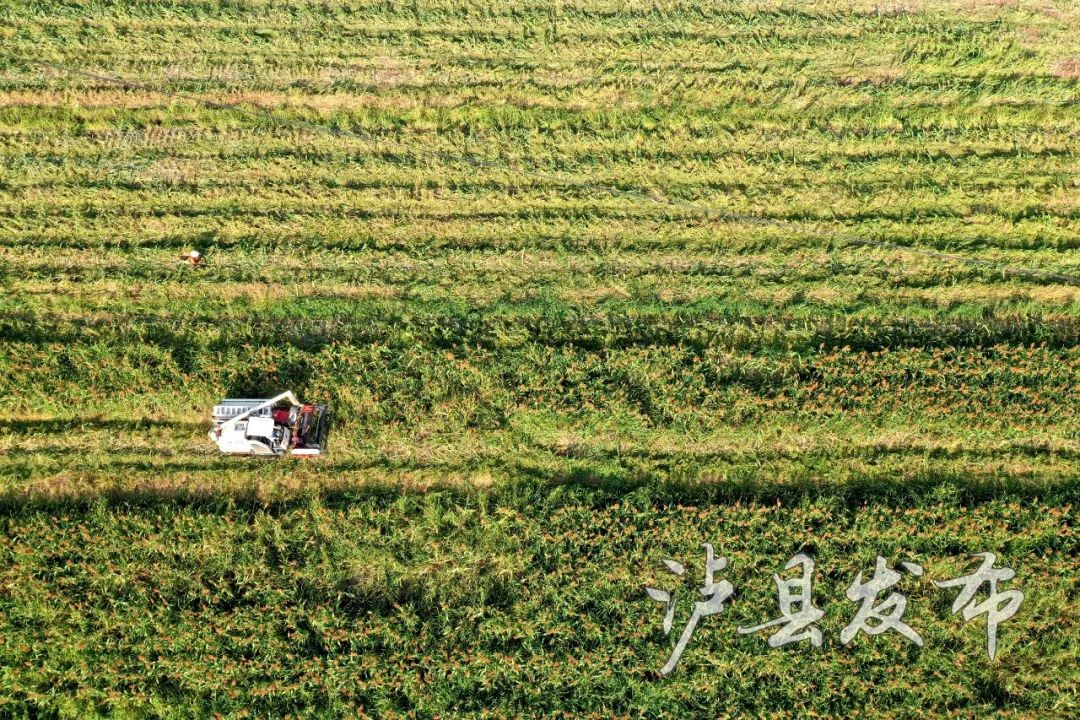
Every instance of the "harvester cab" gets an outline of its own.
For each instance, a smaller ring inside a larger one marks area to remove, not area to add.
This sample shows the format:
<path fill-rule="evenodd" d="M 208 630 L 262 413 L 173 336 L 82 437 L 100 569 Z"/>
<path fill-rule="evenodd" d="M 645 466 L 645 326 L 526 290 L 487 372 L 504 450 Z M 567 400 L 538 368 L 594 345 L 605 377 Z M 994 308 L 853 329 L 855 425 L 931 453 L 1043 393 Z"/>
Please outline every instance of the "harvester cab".
<path fill-rule="evenodd" d="M 324 404 L 301 403 L 290 390 L 268 399 L 225 399 L 213 408 L 214 428 L 209 431 L 208 436 L 223 454 L 279 456 L 287 453 L 296 456 L 317 456 L 325 453 L 330 417 L 329 407 Z"/>

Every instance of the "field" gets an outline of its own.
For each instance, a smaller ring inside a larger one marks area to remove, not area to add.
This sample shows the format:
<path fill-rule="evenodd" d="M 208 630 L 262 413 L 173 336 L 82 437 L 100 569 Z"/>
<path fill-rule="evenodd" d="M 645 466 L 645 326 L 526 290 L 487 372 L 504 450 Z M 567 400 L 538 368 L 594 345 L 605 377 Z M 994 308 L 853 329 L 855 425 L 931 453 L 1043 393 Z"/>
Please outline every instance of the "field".
<path fill-rule="evenodd" d="M 0 2 L 0 658 L 0 717 L 317 716 L 1080 717 L 1080 149 L 1080 5 L 1074 2 L 541 2 L 182 0 L 131 2 Z M 337 414 L 328 457 L 308 462 L 222 458 L 205 436 L 216 400 L 286 390 L 332 401 Z M 672 583 L 660 560 L 681 559 L 683 601 L 701 581 L 705 541 L 727 557 L 736 592 L 724 613 L 703 620 L 674 674 L 657 675 L 673 644 L 643 586 Z M 843 594 L 857 573 L 872 574 L 876 556 L 925 564 L 925 577 L 904 577 L 909 621 L 927 641 L 921 650 L 894 633 L 838 642 L 857 606 Z M 798 551 L 814 554 L 825 647 L 768 648 L 764 636 L 734 632 L 777 615 L 773 575 Z M 932 583 L 970 571 L 977 551 L 993 551 L 1026 595 L 1018 615 L 1000 626 L 998 658 L 986 658 L 986 623 L 950 614 L 953 595 Z M 205 254 L 202 268 L 178 262 L 190 248 Z"/>

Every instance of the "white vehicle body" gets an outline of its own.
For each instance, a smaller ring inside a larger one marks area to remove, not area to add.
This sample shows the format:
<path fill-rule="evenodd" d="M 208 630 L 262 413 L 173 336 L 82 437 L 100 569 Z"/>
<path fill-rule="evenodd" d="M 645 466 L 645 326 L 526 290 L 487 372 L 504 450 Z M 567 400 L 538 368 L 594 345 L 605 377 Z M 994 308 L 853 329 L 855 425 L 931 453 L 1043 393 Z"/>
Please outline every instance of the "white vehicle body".
<path fill-rule="evenodd" d="M 288 453 L 300 456 L 313 456 L 322 454 L 328 427 L 328 408 L 324 405 L 301 404 L 290 390 L 268 399 L 226 399 L 212 409 L 215 427 L 207 434 L 223 454 L 276 456 Z"/>

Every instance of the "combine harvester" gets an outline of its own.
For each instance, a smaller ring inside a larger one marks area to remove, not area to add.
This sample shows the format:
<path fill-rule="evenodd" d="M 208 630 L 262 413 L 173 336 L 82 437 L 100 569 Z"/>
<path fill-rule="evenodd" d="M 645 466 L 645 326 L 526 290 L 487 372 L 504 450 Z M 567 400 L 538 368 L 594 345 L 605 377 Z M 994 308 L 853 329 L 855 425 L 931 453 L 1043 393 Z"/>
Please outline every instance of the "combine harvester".
<path fill-rule="evenodd" d="M 324 404 L 300 403 L 290 390 L 269 399 L 225 399 L 213 408 L 214 428 L 207 434 L 223 454 L 241 455 L 279 456 L 287 453 L 296 456 L 319 456 L 325 451 L 330 419 L 330 408 Z"/>

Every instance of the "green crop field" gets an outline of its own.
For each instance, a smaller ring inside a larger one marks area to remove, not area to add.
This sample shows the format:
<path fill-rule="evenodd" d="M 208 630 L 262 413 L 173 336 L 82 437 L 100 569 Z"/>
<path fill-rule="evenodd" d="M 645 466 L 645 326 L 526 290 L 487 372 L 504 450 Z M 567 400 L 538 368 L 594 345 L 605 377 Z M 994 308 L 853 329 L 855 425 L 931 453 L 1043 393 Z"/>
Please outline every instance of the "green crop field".
<path fill-rule="evenodd" d="M 711 2 L 444 0 L 0 0 L 0 717 L 841 717 L 1080 718 L 1080 4 L 1074 0 Z M 329 454 L 313 461 L 222 457 L 206 436 L 217 400 L 290 391 L 335 407 Z M 876 556 L 925 566 L 899 583 L 923 648 L 894 632 L 839 641 L 859 605 L 844 595 L 857 574 L 872 575 Z M 778 615 L 773 573 L 800 551 L 813 556 L 824 644 L 769 648 L 766 635 L 735 632 Z M 971 572 L 977 552 L 994 552 L 1026 599 L 998 629 L 998 656 L 987 658 L 987 622 L 950 613 L 956 592 L 933 584 Z M 720 575 L 736 589 L 722 613 L 702 619 L 674 673 L 660 675 L 703 577 L 705 541 L 731 562 Z M 674 633 L 645 585 L 679 591 Z M 665 557 L 686 564 L 682 579 L 663 570 Z M 206 259 L 196 268 L 177 259 L 194 248 Z"/>

